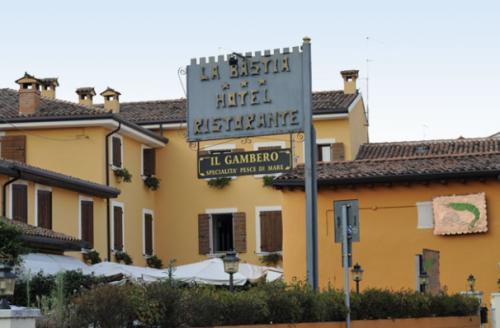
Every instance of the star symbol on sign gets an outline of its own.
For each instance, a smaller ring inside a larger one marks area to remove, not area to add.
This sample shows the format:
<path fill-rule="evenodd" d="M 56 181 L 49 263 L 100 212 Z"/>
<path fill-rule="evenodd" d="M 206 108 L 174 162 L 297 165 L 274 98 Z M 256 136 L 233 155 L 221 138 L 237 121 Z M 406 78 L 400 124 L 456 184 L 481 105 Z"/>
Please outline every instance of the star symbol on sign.
<path fill-rule="evenodd" d="M 244 80 L 240 82 L 240 86 L 243 88 L 249 87 L 248 86 L 248 81 L 246 80 Z"/>
<path fill-rule="evenodd" d="M 266 80 L 264 79 L 259 79 L 258 81 L 259 85 L 265 85 L 266 84 Z"/>
<path fill-rule="evenodd" d="M 224 90 L 231 88 L 230 87 L 229 83 L 225 82 L 227 83 L 223 83 L 222 88 Z"/>

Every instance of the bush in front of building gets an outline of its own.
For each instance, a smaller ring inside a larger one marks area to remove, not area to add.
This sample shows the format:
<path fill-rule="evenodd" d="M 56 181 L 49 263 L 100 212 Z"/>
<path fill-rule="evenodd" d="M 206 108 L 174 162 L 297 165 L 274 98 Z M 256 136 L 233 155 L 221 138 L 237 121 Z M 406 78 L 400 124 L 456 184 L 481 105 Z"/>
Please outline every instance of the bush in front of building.
<path fill-rule="evenodd" d="M 9 265 L 16 265 L 19 261 L 19 256 L 27 252 L 27 249 L 25 248 L 21 238 L 22 233 L 20 229 L 12 224 L 8 224 L 8 219 L 0 218 L 0 261 Z"/>

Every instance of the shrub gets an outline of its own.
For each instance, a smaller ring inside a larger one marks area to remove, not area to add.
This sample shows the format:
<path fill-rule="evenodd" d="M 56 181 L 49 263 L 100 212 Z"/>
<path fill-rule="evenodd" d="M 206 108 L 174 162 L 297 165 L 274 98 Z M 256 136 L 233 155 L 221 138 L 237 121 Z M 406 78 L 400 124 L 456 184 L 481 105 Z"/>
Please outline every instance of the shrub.
<path fill-rule="evenodd" d="M 144 180 L 144 184 L 151 190 L 156 190 L 159 188 L 160 184 L 160 179 L 154 176 L 147 176 Z"/>
<path fill-rule="evenodd" d="M 114 175 L 120 180 L 128 183 L 131 182 L 132 176 L 129 171 L 125 168 L 117 168 L 112 171 L 114 171 Z"/>
<path fill-rule="evenodd" d="M 231 183 L 231 178 L 229 177 L 220 177 L 222 178 L 217 178 L 208 180 L 207 184 L 211 187 L 217 189 L 222 189 Z"/>
<path fill-rule="evenodd" d="M 161 259 L 155 255 L 154 255 L 146 258 L 146 262 L 148 266 L 149 267 L 153 268 L 160 269 L 163 267 L 163 264 Z"/>
<path fill-rule="evenodd" d="M 8 223 L 4 218 L 0 218 L 0 261 L 3 261 L 7 264 L 13 266 L 19 262 L 19 256 L 27 252 L 27 250 L 24 246 L 21 237 L 22 233 L 20 229 L 12 224 Z"/>

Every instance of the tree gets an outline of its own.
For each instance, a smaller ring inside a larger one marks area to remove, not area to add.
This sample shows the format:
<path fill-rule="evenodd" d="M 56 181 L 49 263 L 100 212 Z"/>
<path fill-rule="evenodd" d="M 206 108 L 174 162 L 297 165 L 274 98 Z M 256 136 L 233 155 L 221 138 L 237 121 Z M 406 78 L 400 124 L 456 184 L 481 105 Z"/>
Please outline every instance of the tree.
<path fill-rule="evenodd" d="M 24 246 L 22 239 L 22 232 L 19 228 L 14 225 L 9 223 L 4 219 L 0 219 L 0 258 L 8 264 L 13 266 L 19 262 L 19 256 L 27 252 L 27 250 Z"/>

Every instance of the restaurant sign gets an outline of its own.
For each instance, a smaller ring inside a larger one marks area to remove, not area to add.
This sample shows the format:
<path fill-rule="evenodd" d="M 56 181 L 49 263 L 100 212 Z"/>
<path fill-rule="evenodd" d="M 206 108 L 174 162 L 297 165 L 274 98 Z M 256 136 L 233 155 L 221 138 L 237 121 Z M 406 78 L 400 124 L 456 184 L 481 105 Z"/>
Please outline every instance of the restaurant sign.
<path fill-rule="evenodd" d="M 234 152 L 224 153 L 200 154 L 198 158 L 198 178 L 215 178 L 236 176 L 249 175 L 267 175 L 284 172 L 288 171 L 292 169 L 292 153 L 291 149 L 276 149 L 272 150 L 263 150 L 247 152 Z"/>
<path fill-rule="evenodd" d="M 188 141 L 197 141 L 291 133 L 303 131 L 304 125 L 303 117 L 304 95 L 303 77 L 310 68 L 303 58 L 303 52 L 297 47 L 269 51 L 241 54 L 233 54 L 226 56 L 193 59 L 187 69 L 187 113 Z"/>

